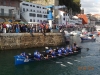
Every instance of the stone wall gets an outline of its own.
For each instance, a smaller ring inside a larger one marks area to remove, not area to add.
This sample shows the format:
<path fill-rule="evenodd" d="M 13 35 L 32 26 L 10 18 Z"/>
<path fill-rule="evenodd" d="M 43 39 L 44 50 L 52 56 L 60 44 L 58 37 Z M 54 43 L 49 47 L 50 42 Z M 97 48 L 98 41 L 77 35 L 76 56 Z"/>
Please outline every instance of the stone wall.
<path fill-rule="evenodd" d="M 64 35 L 61 33 L 46 33 L 45 37 L 42 33 L 32 33 L 34 34 L 26 33 L 1 33 L 0 36 L 0 50 L 16 49 L 31 48 L 36 47 L 51 46 L 56 46 L 65 44 L 65 42 Z"/>

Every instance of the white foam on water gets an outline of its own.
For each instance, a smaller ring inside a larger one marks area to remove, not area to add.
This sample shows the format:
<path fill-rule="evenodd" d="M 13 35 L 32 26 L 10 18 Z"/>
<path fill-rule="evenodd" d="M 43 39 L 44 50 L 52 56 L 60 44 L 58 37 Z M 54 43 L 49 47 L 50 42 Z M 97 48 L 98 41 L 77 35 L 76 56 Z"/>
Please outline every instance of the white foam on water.
<path fill-rule="evenodd" d="M 66 67 L 66 65 L 62 64 L 60 64 L 61 66 Z"/>
<path fill-rule="evenodd" d="M 73 65 L 73 63 L 69 62 L 67 62 L 68 64 Z"/>
<path fill-rule="evenodd" d="M 81 61 L 75 60 L 73 60 L 79 62 Z"/>
<path fill-rule="evenodd" d="M 63 63 L 61 62 L 55 62 L 58 63 Z"/>

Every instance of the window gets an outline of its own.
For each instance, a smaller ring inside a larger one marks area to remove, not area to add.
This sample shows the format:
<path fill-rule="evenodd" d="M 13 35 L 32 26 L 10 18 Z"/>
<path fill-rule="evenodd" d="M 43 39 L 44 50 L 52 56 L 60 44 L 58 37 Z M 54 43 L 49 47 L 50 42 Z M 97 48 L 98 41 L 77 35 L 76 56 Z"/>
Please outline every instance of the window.
<path fill-rule="evenodd" d="M 30 22 L 32 22 L 32 19 L 30 19 Z"/>
<path fill-rule="evenodd" d="M 65 20 L 65 18 L 62 19 Z"/>
<path fill-rule="evenodd" d="M 44 7 L 43 8 L 44 10 Z"/>
<path fill-rule="evenodd" d="M 29 13 L 29 16 L 32 17 L 36 17 L 36 14 L 32 13 Z"/>
<path fill-rule="evenodd" d="M 44 15 L 44 18 L 47 18 L 47 15 Z"/>
<path fill-rule="evenodd" d="M 39 6 L 36 7 L 39 8 Z"/>
<path fill-rule="evenodd" d="M 39 17 L 39 14 L 37 14 L 37 17 Z"/>
<path fill-rule="evenodd" d="M 24 13 L 25 12 L 25 8 L 23 8 Z"/>
<path fill-rule="evenodd" d="M 40 14 L 40 17 L 42 17 L 42 14 Z"/>
<path fill-rule="evenodd" d="M 32 12 L 32 8 L 30 11 Z"/>
<path fill-rule="evenodd" d="M 35 7 L 35 5 L 32 6 Z"/>
<path fill-rule="evenodd" d="M 31 7 L 33 6 L 31 5 L 30 5 Z"/>
<path fill-rule="evenodd" d="M 29 5 L 24 3 L 21 5 L 29 6 Z"/>
<path fill-rule="evenodd" d="M 63 16 L 65 16 L 65 13 L 63 13 Z"/>
<path fill-rule="evenodd" d="M 32 11 L 35 12 L 35 10 Z"/>
<path fill-rule="evenodd" d="M 37 14 L 37 17 L 42 17 L 42 14 Z"/>
<path fill-rule="evenodd" d="M 35 22 L 35 19 L 32 21 Z"/>
<path fill-rule="evenodd" d="M 39 21 L 42 22 L 42 20 Z"/>
<path fill-rule="evenodd" d="M 28 9 L 27 10 L 28 12 Z"/>
<path fill-rule="evenodd" d="M 36 21 L 39 22 L 39 20 Z"/>
<path fill-rule="evenodd" d="M 46 9 L 44 6 L 43 9 Z"/>
<path fill-rule="evenodd" d="M 33 17 L 36 17 L 36 14 L 33 14 Z"/>

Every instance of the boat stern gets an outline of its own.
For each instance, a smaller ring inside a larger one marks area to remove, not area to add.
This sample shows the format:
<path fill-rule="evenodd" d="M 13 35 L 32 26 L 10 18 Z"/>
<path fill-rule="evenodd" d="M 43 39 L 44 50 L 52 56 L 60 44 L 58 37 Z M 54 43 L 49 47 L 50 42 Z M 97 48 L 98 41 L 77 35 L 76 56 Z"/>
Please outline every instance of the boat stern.
<path fill-rule="evenodd" d="M 15 55 L 17 56 L 14 56 L 15 61 L 15 65 L 24 64 L 25 62 L 25 57 L 24 57 L 20 55 Z"/>

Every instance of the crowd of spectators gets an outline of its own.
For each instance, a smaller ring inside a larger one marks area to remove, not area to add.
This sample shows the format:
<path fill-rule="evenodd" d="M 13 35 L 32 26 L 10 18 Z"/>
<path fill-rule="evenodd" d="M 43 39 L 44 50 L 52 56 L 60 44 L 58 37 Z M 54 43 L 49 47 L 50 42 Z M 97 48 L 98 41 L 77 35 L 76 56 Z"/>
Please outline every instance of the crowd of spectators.
<path fill-rule="evenodd" d="M 46 25 L 42 24 L 32 25 L 34 24 L 20 24 L 16 23 L 12 24 L 10 23 L 6 24 L 2 23 L 0 25 L 0 33 L 28 33 L 32 32 L 30 33 L 43 32 L 45 30 L 47 33 L 49 29 L 49 25 L 47 23 Z"/>
<path fill-rule="evenodd" d="M 50 32 L 51 29 L 49 27 L 49 24 L 27 24 L 13 23 L 8 23 L 4 24 L 6 23 L 1 23 L 0 26 L 0 33 L 39 33 L 37 32 L 41 33 L 40 32 L 46 33 L 44 32 Z M 94 26 L 92 27 L 80 25 L 71 26 L 67 25 L 63 25 L 59 26 L 57 25 L 53 25 L 53 28 L 52 29 L 56 29 L 60 31 L 61 30 L 65 30 L 69 31 L 80 30 L 81 32 L 82 28 L 85 28 L 89 31 L 96 30 Z M 92 30 L 89 29 L 93 28 L 92 29 Z"/>

